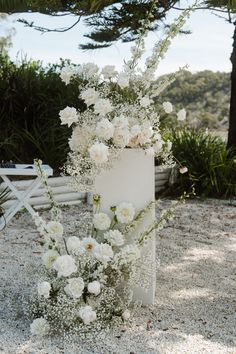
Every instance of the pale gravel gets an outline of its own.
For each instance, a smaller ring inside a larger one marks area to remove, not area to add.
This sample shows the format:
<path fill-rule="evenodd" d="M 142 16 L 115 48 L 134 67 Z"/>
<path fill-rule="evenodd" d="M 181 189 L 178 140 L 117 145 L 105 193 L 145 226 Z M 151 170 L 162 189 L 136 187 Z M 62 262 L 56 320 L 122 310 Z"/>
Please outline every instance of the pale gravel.
<path fill-rule="evenodd" d="M 88 354 L 92 353 L 101 354 L 209 354 L 236 354 L 236 276 L 235 272 L 236 254 L 236 207 L 224 201 L 215 200 L 195 201 L 188 202 L 176 209 L 176 216 L 158 236 L 157 252 L 160 257 L 160 266 L 157 277 L 156 305 L 152 308 L 143 308 L 135 313 L 134 323 L 115 334 L 110 334 L 103 341 L 94 339 L 93 345 L 85 344 L 80 347 L 76 344 L 65 342 L 60 338 L 38 340 L 30 336 L 29 323 L 23 316 L 22 306 L 22 298 L 36 283 L 39 276 L 40 260 L 42 250 L 30 216 L 27 212 L 14 219 L 0 235 L 0 353 L 13 354 L 60 354 Z M 65 208 L 64 212 L 67 230 L 71 233 L 78 222 L 80 212 L 88 208 L 84 204 L 76 207 Z M 153 327 L 151 331 L 147 331 L 147 320 L 151 320 Z M 165 207 L 169 205 L 170 201 L 162 201 L 160 206 Z"/>

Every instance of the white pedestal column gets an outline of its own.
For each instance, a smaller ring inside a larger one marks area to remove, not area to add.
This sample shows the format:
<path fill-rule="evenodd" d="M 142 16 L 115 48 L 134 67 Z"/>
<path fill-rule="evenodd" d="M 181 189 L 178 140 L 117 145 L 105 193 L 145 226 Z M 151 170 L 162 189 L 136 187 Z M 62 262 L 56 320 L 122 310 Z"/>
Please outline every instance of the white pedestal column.
<path fill-rule="evenodd" d="M 115 163 L 112 169 L 104 172 L 96 178 L 94 193 L 101 195 L 101 211 L 109 212 L 111 206 L 116 205 L 122 202 L 131 202 L 137 211 L 147 206 L 150 202 L 155 200 L 155 183 L 154 158 L 145 154 L 142 149 L 126 149 Z M 143 270 L 145 281 L 145 289 L 141 286 L 136 286 L 132 289 L 134 293 L 133 301 L 141 300 L 143 304 L 154 304 L 156 282 L 155 259 L 155 231 L 152 236 L 142 252 L 142 258 Z M 136 232 L 140 233 L 149 225 L 154 221 L 155 215 L 154 209 L 147 214 Z"/>

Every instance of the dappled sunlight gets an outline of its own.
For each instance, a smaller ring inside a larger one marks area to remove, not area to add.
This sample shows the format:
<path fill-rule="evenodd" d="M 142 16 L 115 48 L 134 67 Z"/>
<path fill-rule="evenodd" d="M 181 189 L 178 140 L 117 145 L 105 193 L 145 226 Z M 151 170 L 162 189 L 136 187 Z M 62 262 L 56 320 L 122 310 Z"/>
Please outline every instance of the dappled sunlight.
<path fill-rule="evenodd" d="M 208 297 L 212 294 L 212 292 L 211 290 L 206 288 L 202 289 L 198 289 L 195 287 L 196 288 L 188 289 L 180 289 L 182 290 L 172 292 L 170 295 L 172 298 L 185 299 L 197 298 Z"/>
<path fill-rule="evenodd" d="M 194 247 L 190 249 L 189 249 L 183 257 L 182 259 L 185 260 L 197 261 L 204 260 L 210 260 L 219 263 L 224 262 L 225 258 L 225 252 L 220 250 L 212 249 L 200 248 Z"/>

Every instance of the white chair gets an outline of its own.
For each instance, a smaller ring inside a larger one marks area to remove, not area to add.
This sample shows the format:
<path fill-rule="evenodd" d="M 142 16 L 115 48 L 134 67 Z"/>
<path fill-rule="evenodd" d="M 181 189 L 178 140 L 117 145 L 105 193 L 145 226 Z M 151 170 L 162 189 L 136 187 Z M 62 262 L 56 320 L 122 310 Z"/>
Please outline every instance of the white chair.
<path fill-rule="evenodd" d="M 31 205 L 29 204 L 29 200 L 33 193 L 39 188 L 41 184 L 41 180 L 38 176 L 34 165 L 16 164 L 14 168 L 7 168 L 9 167 L 0 168 L 0 176 L 5 183 L 5 187 L 8 187 L 16 198 L 16 202 L 8 209 L 6 211 L 4 215 L 4 219 L 3 216 L 0 221 L 0 230 L 2 230 L 5 226 L 19 210 L 24 206 L 32 216 L 35 212 Z M 36 176 L 36 178 L 32 180 L 32 182 L 25 191 L 18 191 L 11 181 L 8 176 Z M 53 169 L 48 165 L 41 165 L 43 172 L 44 170 L 48 177 L 53 175 Z"/>

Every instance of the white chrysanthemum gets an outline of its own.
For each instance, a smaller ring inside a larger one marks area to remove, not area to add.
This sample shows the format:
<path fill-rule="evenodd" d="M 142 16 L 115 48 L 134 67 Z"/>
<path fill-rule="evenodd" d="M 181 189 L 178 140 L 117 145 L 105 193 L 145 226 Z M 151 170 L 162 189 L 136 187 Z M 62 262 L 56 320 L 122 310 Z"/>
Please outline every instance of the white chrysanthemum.
<path fill-rule="evenodd" d="M 120 129 L 128 129 L 129 124 L 128 120 L 125 116 L 121 115 L 122 116 L 117 116 L 112 120 L 112 124 L 113 124 L 115 128 Z"/>
<path fill-rule="evenodd" d="M 72 67 L 67 65 L 68 66 L 66 66 L 61 69 L 60 76 L 61 80 L 67 85 L 69 84 L 72 77 L 75 73 L 75 71 Z"/>
<path fill-rule="evenodd" d="M 102 70 L 102 74 L 105 80 L 106 79 L 110 79 L 116 76 L 119 73 L 115 70 L 115 66 L 113 65 L 106 65 Z"/>
<path fill-rule="evenodd" d="M 93 88 L 88 88 L 88 89 L 82 92 L 80 96 L 81 96 L 81 97 L 85 102 L 88 107 L 96 103 L 96 102 L 99 98 L 99 93 Z"/>
<path fill-rule="evenodd" d="M 54 263 L 59 256 L 59 253 L 57 251 L 53 250 L 48 250 L 47 252 L 42 255 L 42 260 L 44 265 L 47 269 L 51 269 Z"/>
<path fill-rule="evenodd" d="M 115 214 L 117 218 L 117 220 L 121 223 L 128 223 L 132 221 L 134 217 L 135 213 L 135 210 L 132 204 L 130 203 L 122 202 L 116 207 Z"/>
<path fill-rule="evenodd" d="M 131 262 L 135 261 L 141 257 L 140 250 L 137 245 L 126 245 L 122 250 L 122 258 L 127 262 Z"/>
<path fill-rule="evenodd" d="M 113 108 L 111 104 L 110 100 L 106 99 L 98 99 L 94 105 L 94 112 L 99 115 L 104 116 L 109 113 L 112 112 Z"/>
<path fill-rule="evenodd" d="M 114 253 L 111 246 L 105 243 L 102 243 L 97 245 L 94 250 L 94 255 L 96 259 L 103 263 L 106 263 L 112 259 L 114 255 Z"/>
<path fill-rule="evenodd" d="M 150 143 L 151 139 L 153 135 L 153 130 L 151 126 L 149 126 L 143 125 L 141 131 L 139 135 L 139 141 L 141 145 L 144 144 Z"/>
<path fill-rule="evenodd" d="M 96 320 L 97 316 L 96 317 L 96 312 L 93 310 L 91 306 L 85 306 L 79 310 L 79 316 L 82 320 L 85 325 L 87 325 Z"/>
<path fill-rule="evenodd" d="M 96 78 L 99 70 L 99 68 L 96 64 L 92 63 L 86 63 L 82 65 L 81 65 L 79 69 L 79 73 L 86 79 L 91 79 Z"/>
<path fill-rule="evenodd" d="M 129 85 L 129 78 L 127 74 L 125 73 L 120 73 L 119 77 L 118 78 L 117 83 L 122 89 L 128 87 Z"/>
<path fill-rule="evenodd" d="M 113 246 L 116 246 L 121 247 L 124 243 L 124 237 L 122 233 L 118 230 L 110 230 L 104 234 L 104 238 Z"/>
<path fill-rule="evenodd" d="M 186 110 L 185 109 L 181 109 L 177 114 L 177 120 L 180 121 L 184 121 L 186 118 Z"/>
<path fill-rule="evenodd" d="M 96 240 L 94 238 L 90 237 L 86 237 L 81 240 L 82 247 L 83 247 L 85 251 L 91 254 L 95 253 L 94 252 L 94 250 L 98 244 Z"/>
<path fill-rule="evenodd" d="M 38 292 L 39 296 L 42 296 L 47 299 L 50 295 L 51 285 L 49 282 L 45 281 L 44 282 L 38 283 Z"/>
<path fill-rule="evenodd" d="M 129 310 L 127 309 L 123 311 L 122 316 L 123 320 L 126 321 L 130 319 L 130 315 L 131 315 Z"/>
<path fill-rule="evenodd" d="M 62 237 L 64 229 L 63 230 L 63 225 L 59 222 L 54 221 L 50 221 L 47 225 L 47 232 L 51 235 L 49 236 L 56 237 Z"/>
<path fill-rule="evenodd" d="M 84 251 L 84 249 L 80 240 L 78 237 L 72 236 L 73 237 L 69 237 L 66 242 L 67 248 L 69 253 L 74 255 L 78 255 L 83 253 Z"/>
<path fill-rule="evenodd" d="M 103 139 L 108 140 L 113 137 L 114 131 L 114 127 L 112 123 L 106 118 L 104 118 L 99 122 L 98 123 L 96 129 L 96 134 L 99 138 Z"/>
<path fill-rule="evenodd" d="M 118 147 L 123 148 L 128 145 L 128 144 L 130 140 L 130 134 L 129 130 L 125 128 L 126 129 L 115 129 L 113 137 L 113 140 L 114 144 Z"/>
<path fill-rule="evenodd" d="M 50 329 L 50 328 L 49 324 L 47 320 L 41 317 L 42 318 L 38 318 L 33 321 L 30 326 L 30 330 L 32 334 L 33 335 L 40 336 L 44 336 L 48 334 Z"/>
<path fill-rule="evenodd" d="M 69 255 L 61 255 L 63 256 L 59 256 L 53 264 L 53 268 L 57 271 L 57 276 L 60 277 L 67 277 L 76 272 L 77 270 L 77 266 L 76 266 L 74 258 Z"/>
<path fill-rule="evenodd" d="M 67 280 L 68 282 L 68 283 L 64 288 L 64 290 L 66 294 L 74 299 L 76 299 L 80 298 L 83 292 L 84 288 L 84 282 L 82 278 L 80 277 L 76 277 L 78 278 L 71 278 Z"/>
<path fill-rule="evenodd" d="M 164 111 L 168 114 L 172 112 L 173 111 L 173 107 L 171 103 L 172 102 L 165 101 L 167 102 L 163 102 L 163 107 Z"/>
<path fill-rule="evenodd" d="M 78 121 L 78 114 L 75 108 L 67 106 L 67 107 L 59 112 L 60 120 L 61 118 L 61 123 L 62 125 L 66 125 L 67 124 L 69 128 L 73 123 L 77 123 Z"/>
<path fill-rule="evenodd" d="M 108 161 L 108 157 L 109 153 L 108 148 L 105 144 L 96 142 L 89 148 L 89 153 L 91 158 L 95 163 L 99 164 L 104 163 Z"/>
<path fill-rule="evenodd" d="M 93 133 L 93 129 L 90 127 L 80 127 L 78 124 L 73 130 L 71 138 L 69 140 L 69 145 L 71 150 L 75 152 L 85 153 L 87 150 L 89 146 L 90 142 L 92 138 Z"/>
<path fill-rule="evenodd" d="M 153 100 L 152 100 L 147 96 L 145 96 L 141 98 L 140 101 L 140 106 L 144 108 L 146 108 L 150 106 L 153 102 Z"/>
<path fill-rule="evenodd" d="M 92 281 L 94 282 L 90 282 L 87 287 L 89 293 L 90 293 L 96 296 L 100 294 L 101 290 L 101 286 L 99 282 L 97 281 Z"/>
<path fill-rule="evenodd" d="M 107 214 L 103 213 L 98 213 L 94 215 L 93 220 L 94 227 L 98 230 L 107 230 L 110 226 L 111 222 L 110 218 Z"/>

